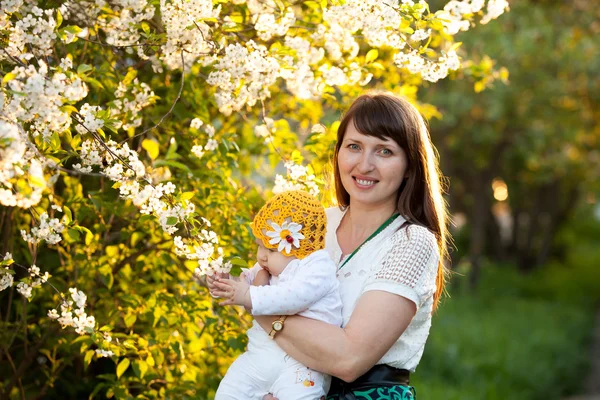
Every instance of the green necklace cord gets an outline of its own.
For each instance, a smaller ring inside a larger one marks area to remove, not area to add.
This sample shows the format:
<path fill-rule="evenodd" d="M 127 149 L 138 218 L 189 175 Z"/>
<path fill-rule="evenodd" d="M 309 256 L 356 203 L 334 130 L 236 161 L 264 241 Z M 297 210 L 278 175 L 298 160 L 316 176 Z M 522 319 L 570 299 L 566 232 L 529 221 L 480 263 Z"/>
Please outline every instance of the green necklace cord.
<path fill-rule="evenodd" d="M 389 218 L 374 232 L 361 244 L 346 258 L 342 264 L 337 270 L 341 270 L 356 253 L 368 242 L 376 236 L 393 222 L 400 214 L 395 213 L 397 214 L 394 214 Z"/>

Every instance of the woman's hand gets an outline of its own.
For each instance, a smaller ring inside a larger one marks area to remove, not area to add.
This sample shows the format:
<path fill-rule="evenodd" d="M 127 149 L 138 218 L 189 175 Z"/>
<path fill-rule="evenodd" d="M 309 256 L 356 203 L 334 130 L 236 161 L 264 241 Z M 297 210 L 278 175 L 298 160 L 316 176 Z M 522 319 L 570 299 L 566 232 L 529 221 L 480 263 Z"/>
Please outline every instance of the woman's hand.
<path fill-rule="evenodd" d="M 219 279 L 212 282 L 215 288 L 214 295 L 227 299 L 219 304 L 224 305 L 240 305 L 245 307 L 246 309 L 251 310 L 252 304 L 250 294 L 250 286 L 244 278 L 238 281 L 230 279 Z"/>

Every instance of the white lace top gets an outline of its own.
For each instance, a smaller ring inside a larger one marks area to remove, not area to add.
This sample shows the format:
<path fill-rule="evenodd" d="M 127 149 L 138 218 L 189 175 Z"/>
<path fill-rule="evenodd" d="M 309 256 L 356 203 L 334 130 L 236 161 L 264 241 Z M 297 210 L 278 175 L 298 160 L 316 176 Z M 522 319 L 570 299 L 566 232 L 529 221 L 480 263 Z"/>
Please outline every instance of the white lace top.
<path fill-rule="evenodd" d="M 362 246 L 359 250 L 338 272 L 342 302 L 343 326 L 347 324 L 359 298 L 364 293 L 371 290 L 379 290 L 399 295 L 413 301 L 417 307 L 416 314 L 404 332 L 377 364 L 385 364 L 414 372 L 421 358 L 431 325 L 431 316 L 439 256 L 438 246 L 434 234 L 424 227 L 414 225 L 397 230 L 406 220 L 400 216 L 381 232 Z M 342 260 L 342 252 L 338 243 L 336 232 L 345 212 L 336 207 L 327 209 L 327 226 L 326 249 L 339 268 L 348 255 Z"/>

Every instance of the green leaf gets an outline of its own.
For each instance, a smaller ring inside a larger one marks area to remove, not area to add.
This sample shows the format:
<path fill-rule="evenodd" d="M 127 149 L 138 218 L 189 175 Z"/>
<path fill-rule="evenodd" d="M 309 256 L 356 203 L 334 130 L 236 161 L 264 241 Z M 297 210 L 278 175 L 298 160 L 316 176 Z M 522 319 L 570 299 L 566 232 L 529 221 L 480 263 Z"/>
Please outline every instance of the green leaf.
<path fill-rule="evenodd" d="M 167 153 L 165 157 L 168 160 L 175 159 L 179 158 L 179 156 L 176 152 L 178 147 L 176 141 L 174 137 L 173 136 L 170 140 L 169 149 L 168 147 Z"/>
<path fill-rule="evenodd" d="M 71 344 L 75 344 L 79 342 L 85 342 L 83 341 L 91 342 L 91 338 L 89 336 L 85 335 L 81 335 L 72 341 Z"/>
<path fill-rule="evenodd" d="M 3 77 L 2 82 L 2 84 L 3 88 L 6 84 L 8 82 L 12 80 L 18 76 L 14 73 L 10 72 Z"/>
<path fill-rule="evenodd" d="M 148 369 L 148 364 L 143 360 L 135 360 L 133 362 L 133 366 L 134 372 L 140 379 L 144 379 L 143 378 Z"/>
<path fill-rule="evenodd" d="M 84 81 L 90 84 L 96 89 L 103 90 L 104 88 L 104 86 L 97 80 L 88 76 L 84 75 L 82 78 Z"/>
<path fill-rule="evenodd" d="M 95 351 L 93 350 L 88 350 L 85 355 L 84 360 L 84 365 L 88 367 L 91 362 L 92 358 L 95 353 Z"/>
<path fill-rule="evenodd" d="M 143 22 L 140 24 L 142 29 L 146 34 L 150 34 L 150 27 L 148 23 L 147 22 Z"/>
<path fill-rule="evenodd" d="M 154 140 L 150 139 L 144 139 L 142 143 L 142 147 L 147 151 L 151 159 L 154 160 L 158 157 L 159 153 L 159 147 L 158 143 Z"/>
<path fill-rule="evenodd" d="M 46 187 L 46 182 L 41 178 L 37 176 L 31 175 L 29 177 L 29 182 L 34 186 L 42 188 Z"/>
<path fill-rule="evenodd" d="M 79 240 L 80 236 L 80 234 L 78 230 L 71 228 L 68 229 L 68 234 L 72 239 L 76 241 Z"/>
<path fill-rule="evenodd" d="M 134 314 L 128 314 L 123 318 L 126 327 L 129 328 L 136 322 L 137 318 L 138 317 Z"/>
<path fill-rule="evenodd" d="M 114 277 L 112 273 L 112 268 L 110 265 L 106 264 L 97 269 L 102 282 L 108 289 L 111 289 L 114 283 Z"/>
<path fill-rule="evenodd" d="M 122 82 L 126 86 L 131 84 L 136 77 L 137 75 L 137 70 L 133 68 L 130 68 L 127 73 Z"/>
<path fill-rule="evenodd" d="M 77 73 L 78 75 L 82 75 L 90 71 L 92 71 L 93 67 L 91 65 L 85 64 L 80 64 L 77 69 Z"/>
<path fill-rule="evenodd" d="M 238 265 L 234 265 L 229 272 L 231 276 L 240 276 L 242 272 L 242 267 Z M 246 265 L 245 267 L 247 267 Z"/>
<path fill-rule="evenodd" d="M 74 106 L 70 105 L 67 104 L 60 107 L 60 110 L 69 114 L 69 115 L 74 112 L 75 112 L 79 111 Z"/>
<path fill-rule="evenodd" d="M 136 245 L 139 241 L 144 235 L 140 232 L 136 232 L 133 232 L 132 237 L 131 235 L 130 242 L 132 247 L 135 247 Z"/>
<path fill-rule="evenodd" d="M 454 51 L 458 49 L 463 43 L 461 42 L 458 42 L 454 43 L 451 47 L 449 51 Z"/>
<path fill-rule="evenodd" d="M 93 239 L 93 235 L 91 231 L 89 229 L 82 227 L 85 232 L 85 243 L 86 245 L 90 245 Z"/>
<path fill-rule="evenodd" d="M 167 220 L 167 225 L 174 225 L 178 222 L 178 218 L 176 217 L 168 217 Z"/>
<path fill-rule="evenodd" d="M 128 358 L 124 358 L 117 366 L 116 370 L 117 378 L 120 378 L 123 374 L 128 368 L 130 364 L 130 360 Z"/>
<path fill-rule="evenodd" d="M 365 62 L 368 63 L 370 63 L 376 60 L 377 59 L 379 54 L 377 49 L 373 49 L 369 50 L 365 58 Z"/>
<path fill-rule="evenodd" d="M 173 167 L 177 169 L 183 170 L 187 172 L 191 172 L 190 168 L 186 165 L 182 163 L 176 161 L 170 160 L 159 160 L 154 164 L 156 167 L 163 166 L 168 166 Z"/>
<path fill-rule="evenodd" d="M 72 34 L 76 35 L 82 32 L 82 28 L 81 28 L 78 26 L 72 25 L 70 25 L 63 28 L 63 30 Z"/>
<path fill-rule="evenodd" d="M 79 134 L 74 136 L 70 144 L 73 149 L 75 150 L 81 143 L 81 137 Z"/>
<path fill-rule="evenodd" d="M 239 266 L 243 268 L 247 268 L 248 266 L 248 265 L 247 261 L 237 257 L 233 258 L 228 261 L 233 265 L 235 265 Z"/>
<path fill-rule="evenodd" d="M 180 195 L 180 199 L 181 201 L 188 200 L 192 199 L 194 196 L 194 192 L 185 192 Z"/>
<path fill-rule="evenodd" d="M 58 29 L 62 23 L 63 21 L 63 17 L 59 10 L 57 10 L 56 19 L 56 28 Z"/>
<path fill-rule="evenodd" d="M 51 149 L 54 151 L 57 151 L 61 149 L 61 143 L 60 138 L 57 132 L 55 132 L 51 135 L 50 140 Z"/>

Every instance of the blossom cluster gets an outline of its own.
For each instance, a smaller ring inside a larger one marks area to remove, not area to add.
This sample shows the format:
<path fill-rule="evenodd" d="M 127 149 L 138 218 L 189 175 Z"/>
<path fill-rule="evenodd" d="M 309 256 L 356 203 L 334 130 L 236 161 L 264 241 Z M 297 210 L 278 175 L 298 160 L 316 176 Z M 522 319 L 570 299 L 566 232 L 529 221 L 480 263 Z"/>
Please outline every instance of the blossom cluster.
<path fill-rule="evenodd" d="M 258 36 L 262 40 L 267 41 L 276 36 L 284 36 L 297 19 L 292 8 L 288 7 L 284 9 L 280 9 L 274 0 L 261 1 L 257 0 L 248 0 L 246 3 L 252 16 L 251 21 Z"/>
<path fill-rule="evenodd" d="M 167 41 L 162 47 L 162 61 L 171 69 L 182 69 L 182 58 L 187 70 L 198 59 L 203 65 L 214 61 L 212 54 L 216 50 L 211 38 L 212 34 L 211 29 L 203 20 L 218 19 L 221 11 L 221 6 L 214 7 L 212 0 L 160 0 L 162 22 L 166 29 Z"/>
<path fill-rule="evenodd" d="M 289 161 L 285 163 L 285 167 L 287 170 L 287 176 L 285 177 L 279 174 L 276 175 L 275 180 L 275 185 L 273 189 L 273 193 L 276 194 L 291 190 L 304 190 L 316 197 L 319 193 L 319 189 L 315 180 L 315 176 L 309 167 L 306 167 Z"/>
<path fill-rule="evenodd" d="M 271 118 L 265 116 L 263 124 L 259 124 L 255 126 L 254 131 L 255 135 L 258 137 L 264 138 L 266 144 L 273 142 L 273 136 L 272 136 L 275 132 L 275 125 L 274 127 L 275 121 Z"/>
<path fill-rule="evenodd" d="M 400 67 L 406 67 L 410 72 L 415 74 L 420 73 L 423 79 L 431 82 L 435 82 L 446 77 L 450 70 L 457 70 L 460 66 L 460 62 L 457 53 L 452 50 L 440 57 L 437 62 L 433 62 L 420 55 L 416 49 L 409 53 L 397 53 L 394 58 L 395 64 Z"/>
<path fill-rule="evenodd" d="M 61 313 L 59 314 L 56 309 L 53 309 L 48 312 L 48 317 L 57 320 L 63 328 L 71 325 L 79 335 L 90 333 L 95 329 L 96 324 L 95 317 L 88 315 L 85 311 L 87 297 L 83 292 L 74 288 L 70 288 L 71 300 L 64 300 L 60 307 Z"/>
<path fill-rule="evenodd" d="M 87 96 L 88 92 L 87 85 L 76 75 L 71 73 L 68 77 L 63 71 L 51 71 L 44 61 L 38 59 L 38 68 L 31 64 L 27 66 L 18 66 L 10 72 L 12 78 L 8 82 L 8 87 L 14 94 L 8 94 L 4 91 L 0 91 L 0 116 L 12 122 L 29 123 L 29 131 L 34 136 L 41 136 L 47 140 L 54 132 L 61 133 L 68 129 L 72 123 L 70 115 L 62 106 L 66 103 L 76 102 Z"/>
<path fill-rule="evenodd" d="M 61 234 L 66 227 L 56 218 L 50 218 L 46 212 L 45 212 L 40 215 L 40 225 L 32 228 L 30 233 L 27 233 L 26 230 L 21 230 L 22 239 L 29 243 L 36 244 L 43 240 L 50 244 L 56 244 L 62 240 Z"/>
<path fill-rule="evenodd" d="M 175 252 L 178 256 L 197 261 L 198 265 L 195 269 L 194 276 L 198 277 L 203 275 L 207 275 L 211 276 L 216 273 L 229 272 L 232 266 L 230 262 L 224 262 L 223 255 L 223 251 L 221 247 L 215 247 L 218 243 L 218 238 L 215 232 L 203 228 L 198 235 L 192 239 L 184 239 L 179 236 L 174 237 L 175 248 Z M 208 228 L 211 224 L 206 220 L 204 220 Z M 214 256 L 216 250 L 217 257 Z"/>
<path fill-rule="evenodd" d="M 171 182 L 154 185 L 143 180 L 145 173 L 145 166 L 140 160 L 137 152 L 130 149 L 127 143 L 120 145 L 110 139 L 103 147 L 94 140 L 85 140 L 81 146 L 81 164 L 72 165 L 76 169 L 85 173 L 91 172 L 93 166 L 100 166 L 100 172 L 119 184 L 120 197 L 131 200 L 140 210 L 141 214 L 152 214 L 157 216 L 163 230 L 169 234 L 174 234 L 177 230 L 176 224 L 188 218 L 195 210 L 194 204 L 186 201 L 174 206 L 163 200 L 166 196 L 174 194 L 176 189 L 175 185 Z"/>
<path fill-rule="evenodd" d="M 461 31 L 465 31 L 469 29 L 471 24 L 469 20 L 464 18 L 465 16 L 479 13 L 483 11 L 485 4 L 485 0 L 451 0 L 445 5 L 443 10 L 438 11 L 436 15 L 440 20 L 444 26 L 445 32 L 450 35 L 454 35 Z M 485 24 L 492 20 L 497 18 L 505 12 L 509 8 L 509 4 L 507 0 L 488 0 L 486 11 L 480 22 Z"/>
<path fill-rule="evenodd" d="M 121 127 L 126 130 L 141 126 L 142 120 L 140 113 L 144 108 L 154 104 L 157 98 L 154 92 L 146 82 L 140 82 L 136 77 L 130 86 L 126 85 L 124 82 L 120 82 L 117 89 L 114 94 L 116 98 L 111 105 L 111 113 L 114 118 L 118 118 L 121 125 L 115 125 L 114 128 L 117 129 Z"/>
<path fill-rule="evenodd" d="M 12 286 L 14 282 L 13 271 L 8 266 L 13 263 L 12 256 L 11 254 L 7 252 L 4 257 L 1 263 L 2 268 L 0 268 L 0 291 L 4 290 Z"/>
<path fill-rule="evenodd" d="M 198 118 L 194 118 L 191 123 L 190 128 L 194 131 L 198 131 L 204 124 L 203 131 L 208 135 L 208 140 L 204 146 L 200 145 L 194 145 L 191 150 L 192 154 L 199 158 L 202 158 L 206 151 L 215 151 L 218 147 L 218 141 L 214 138 L 215 134 L 215 128 L 209 124 L 205 125 L 202 120 Z"/>
<path fill-rule="evenodd" d="M 47 271 L 42 275 L 39 268 L 35 265 L 33 265 L 28 269 L 29 277 L 22 281 L 17 284 L 17 291 L 26 298 L 31 298 L 33 289 L 40 286 L 48 280 L 50 276 Z"/>
<path fill-rule="evenodd" d="M 76 164 L 72 166 L 82 172 L 91 172 L 94 166 L 100 166 L 100 172 L 117 183 L 120 195 L 124 199 L 131 200 L 134 205 L 140 208 L 140 213 L 148 215 L 155 215 L 164 232 L 171 235 L 178 231 L 178 224 L 184 223 L 194 216 L 196 206 L 191 201 L 184 200 L 175 204 L 168 198 L 176 193 L 176 187 L 172 182 L 153 184 L 144 180 L 145 168 L 139 157 L 138 153 L 130 149 L 127 143 L 120 145 L 113 141 L 106 142 L 104 148 L 94 140 L 85 140 L 81 146 L 81 164 Z M 199 270 L 205 273 L 209 270 L 220 271 L 231 266 L 224 266 L 222 252 L 216 251 L 215 246 L 218 242 L 218 237 L 214 232 L 204 230 L 198 235 L 189 239 L 190 243 L 194 243 L 194 251 L 190 252 L 181 246 L 182 242 L 180 237 L 175 237 L 176 254 L 192 259 L 198 260 Z M 214 136 L 215 131 L 213 125 L 206 125 L 204 129 L 210 137 Z M 202 124 L 201 120 L 194 120 L 193 125 L 199 128 Z M 206 147 L 212 146 L 211 140 L 216 144 L 214 139 L 210 139 Z M 208 221 L 203 219 L 205 224 L 210 225 Z"/>
<path fill-rule="evenodd" d="M 42 164 L 28 148 L 28 143 L 16 124 L 10 123 L 0 119 L 0 204 L 9 207 L 29 208 L 39 203 L 42 198 L 43 190 L 46 186 Z"/>
<path fill-rule="evenodd" d="M 23 1 L 2 1 L 2 15 L 0 18 L 0 27 L 9 35 L 8 46 L 3 50 L 6 52 L 0 52 L 0 61 L 7 58 L 14 58 L 23 61 L 28 61 L 35 57 L 47 56 L 52 53 L 53 44 L 56 38 L 55 28 L 57 23 L 54 17 L 54 10 L 44 10 L 34 5 L 29 12 L 20 9 L 23 5 Z M 13 13 L 19 11 L 24 12 L 25 15 L 14 24 L 11 23 L 8 13 Z"/>
<path fill-rule="evenodd" d="M 109 16 L 100 19 L 102 28 L 106 33 L 106 43 L 117 46 L 127 46 L 135 44 L 140 40 L 140 34 L 137 28 L 141 22 L 151 20 L 156 12 L 155 8 L 146 0 L 118 0 L 110 2 L 116 12 Z M 101 8 L 107 4 L 103 1 L 96 1 L 95 5 Z M 138 55 L 143 54 L 138 51 Z"/>
<path fill-rule="evenodd" d="M 270 55 L 266 47 L 251 40 L 244 45 L 236 43 L 228 45 L 225 49 L 225 53 L 214 66 L 214 70 L 208 75 L 207 82 L 219 89 L 215 95 L 219 111 L 225 115 L 230 115 L 233 111 L 238 111 L 246 105 L 253 106 L 256 102 L 270 97 L 270 88 L 280 75 L 280 63 Z"/>

